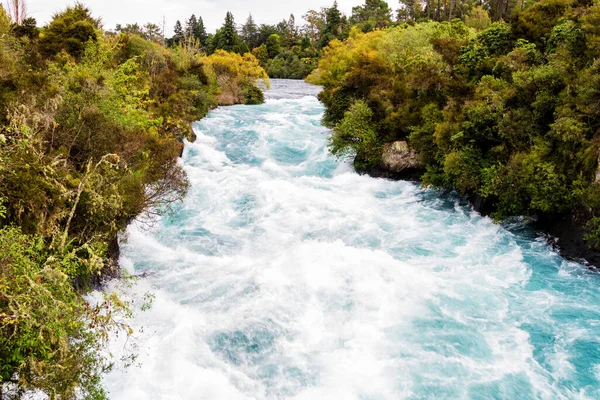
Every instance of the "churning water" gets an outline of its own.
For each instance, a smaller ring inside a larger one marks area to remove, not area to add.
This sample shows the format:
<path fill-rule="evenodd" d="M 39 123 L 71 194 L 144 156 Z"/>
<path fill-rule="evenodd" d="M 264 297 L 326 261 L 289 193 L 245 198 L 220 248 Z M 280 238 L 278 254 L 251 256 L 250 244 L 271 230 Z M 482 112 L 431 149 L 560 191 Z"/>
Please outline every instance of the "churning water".
<path fill-rule="evenodd" d="M 163 217 L 151 228 L 133 224 L 122 247 L 122 264 L 137 274 L 146 273 L 130 294 L 135 297 L 150 289 L 156 296 L 152 310 L 138 314 L 133 325 L 146 328 L 139 337 L 141 366 L 111 373 L 105 381 L 114 399 L 600 399 L 600 277 L 579 264 L 563 260 L 523 225 L 499 226 L 473 212 L 462 199 L 423 189 L 412 183 L 376 179 L 356 174 L 349 164 L 339 162 L 326 153 L 328 131 L 320 125 L 323 108 L 314 95 L 319 89 L 300 82 L 275 81 L 265 105 L 219 108 L 195 125 L 198 141 L 187 144 L 182 161 L 192 183 L 189 195 L 172 216 Z"/>

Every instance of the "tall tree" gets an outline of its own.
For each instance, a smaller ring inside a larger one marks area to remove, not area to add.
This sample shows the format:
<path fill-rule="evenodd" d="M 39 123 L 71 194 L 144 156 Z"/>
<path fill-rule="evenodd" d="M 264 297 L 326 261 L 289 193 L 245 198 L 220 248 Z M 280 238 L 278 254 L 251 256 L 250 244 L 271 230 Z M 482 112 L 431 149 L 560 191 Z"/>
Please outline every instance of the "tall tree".
<path fill-rule="evenodd" d="M 227 12 L 224 24 L 214 35 L 211 40 L 208 51 L 211 52 L 220 49 L 241 54 L 246 53 L 250 51 L 248 47 L 240 38 L 237 32 L 233 16 L 231 12 Z"/>
<path fill-rule="evenodd" d="M 374 29 L 380 29 L 386 27 L 391 23 L 391 9 L 385 1 L 381 0 L 365 0 L 365 5 L 354 7 L 352 11 L 351 23 L 358 25 L 362 28 L 363 31 L 370 31 Z"/>
<path fill-rule="evenodd" d="M 26 0 L 8 0 L 7 3 L 8 8 L 7 10 L 13 21 L 16 25 L 21 25 L 23 21 L 26 17 L 27 11 Z"/>
<path fill-rule="evenodd" d="M 259 43 L 259 32 L 258 27 L 255 22 L 251 14 L 250 14 L 245 24 L 241 27 L 240 34 L 242 39 L 248 46 L 251 49 L 258 47 Z"/>
<path fill-rule="evenodd" d="M 220 41 L 217 46 L 218 49 L 223 49 L 228 51 L 232 51 L 234 46 L 238 43 L 238 36 L 233 16 L 231 12 L 227 12 L 224 23 L 220 31 Z"/>
<path fill-rule="evenodd" d="M 281 32 L 278 30 L 277 26 L 264 24 L 261 24 L 259 28 L 258 45 L 266 44 L 266 43 L 268 39 L 271 35 L 275 34 L 279 35 Z"/>
<path fill-rule="evenodd" d="M 285 38 L 287 46 L 291 46 L 295 45 L 298 41 L 300 37 L 299 31 L 295 21 L 295 15 L 291 14 L 287 22 L 287 28 L 285 34 L 286 34 Z"/>
<path fill-rule="evenodd" d="M 303 28 L 303 32 L 310 40 L 310 45 L 313 58 L 315 55 L 316 57 L 317 46 L 321 38 L 322 33 L 325 25 L 325 16 L 323 11 L 310 10 L 305 14 L 304 13 L 303 18 L 307 23 Z"/>
<path fill-rule="evenodd" d="M 400 21 L 404 21 L 409 19 L 416 20 L 423 17 L 423 8 L 422 4 L 420 0 L 400 0 L 401 7 L 397 13 L 397 19 Z"/>
<path fill-rule="evenodd" d="M 40 38 L 40 48 L 43 54 L 49 56 L 53 56 L 64 50 L 76 58 L 82 55 L 89 40 L 98 41 L 98 30 L 100 26 L 100 20 L 92 18 L 90 9 L 79 3 L 72 7 L 68 7 L 65 11 L 55 14 L 52 20 L 44 29 L 44 36 Z"/>
<path fill-rule="evenodd" d="M 156 24 L 152 23 L 146 23 L 143 28 L 143 33 L 145 38 L 150 41 L 157 43 L 163 42 L 162 41 L 162 30 L 160 26 Z"/>
<path fill-rule="evenodd" d="M 200 43 L 203 48 L 207 48 L 206 47 L 208 43 L 208 37 L 207 33 L 202 17 L 198 17 L 195 31 L 194 32 L 194 36 Z"/>
<path fill-rule="evenodd" d="M 343 32 L 343 21 L 342 14 L 339 10 L 337 1 L 335 1 L 332 7 L 325 9 L 325 26 L 322 35 L 320 45 L 321 48 L 325 47 L 331 40 L 336 39 L 341 37 Z"/>
<path fill-rule="evenodd" d="M 184 41 L 185 39 L 184 31 L 181 23 L 178 19 L 174 27 L 174 34 L 171 40 L 174 45 L 176 45 Z"/>
<path fill-rule="evenodd" d="M 184 34 L 186 40 L 197 39 L 195 36 L 195 33 L 198 27 L 197 28 L 198 22 L 196 17 L 193 13 L 192 15 L 186 23 Z"/>

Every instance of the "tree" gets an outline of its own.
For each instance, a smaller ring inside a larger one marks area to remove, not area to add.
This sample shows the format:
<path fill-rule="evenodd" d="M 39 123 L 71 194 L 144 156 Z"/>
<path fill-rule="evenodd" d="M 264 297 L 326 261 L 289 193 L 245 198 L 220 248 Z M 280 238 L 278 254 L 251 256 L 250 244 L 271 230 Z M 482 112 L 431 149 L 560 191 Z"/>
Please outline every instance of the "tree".
<path fill-rule="evenodd" d="M 174 34 L 172 38 L 171 37 L 171 42 L 175 45 L 176 45 L 184 41 L 185 37 L 185 36 L 181 22 L 178 19 L 174 27 Z"/>
<path fill-rule="evenodd" d="M 224 24 L 215 36 L 219 35 L 218 36 L 216 49 L 222 49 L 228 51 L 232 51 L 234 47 L 238 44 L 239 39 L 236 28 L 233 16 L 231 12 L 227 12 L 225 19 Z"/>
<path fill-rule="evenodd" d="M 44 35 L 40 39 L 41 51 L 44 55 L 51 56 L 55 55 L 64 50 L 73 56 L 78 57 L 82 55 L 88 41 L 98 41 L 98 31 L 100 27 L 100 21 L 91 17 L 91 11 L 80 3 L 76 3 L 74 7 L 68 7 L 65 11 L 55 14 L 52 20 L 43 30 Z"/>
<path fill-rule="evenodd" d="M 273 25 L 261 24 L 259 28 L 259 34 L 258 45 L 266 44 L 267 41 L 269 37 L 273 34 L 281 34 L 281 33 L 277 28 L 277 27 Z"/>
<path fill-rule="evenodd" d="M 148 40 L 157 43 L 161 43 L 162 41 L 162 32 L 161 27 L 156 24 L 152 23 L 146 23 L 143 28 L 143 37 Z"/>
<path fill-rule="evenodd" d="M 27 16 L 27 8 L 25 0 L 7 0 L 7 6 L 8 6 L 7 10 L 12 19 L 13 23 L 20 25 L 22 24 L 24 20 Z"/>
<path fill-rule="evenodd" d="M 332 7 L 325 10 L 325 24 L 322 35 L 320 45 L 321 48 L 325 47 L 331 40 L 337 39 L 342 37 L 343 29 L 343 22 L 342 15 L 338 8 L 338 4 L 336 0 Z"/>
<path fill-rule="evenodd" d="M 252 54 L 259 60 L 260 64 L 264 67 L 267 63 L 269 59 L 269 56 L 266 44 L 262 43 L 260 46 L 256 47 L 252 50 Z"/>
<path fill-rule="evenodd" d="M 208 37 L 204 23 L 202 17 L 198 17 L 197 23 L 196 26 L 194 33 L 194 37 L 200 42 L 201 47 L 205 48 L 207 46 L 208 42 Z"/>
<path fill-rule="evenodd" d="M 269 58 L 275 58 L 282 51 L 281 42 L 281 38 L 280 36 L 276 34 L 272 34 L 268 39 L 266 43 L 266 46 Z"/>
<path fill-rule="evenodd" d="M 186 40 L 194 39 L 195 37 L 195 32 L 197 31 L 198 27 L 198 22 L 195 15 L 193 13 L 192 15 L 186 23 L 184 34 Z"/>
<path fill-rule="evenodd" d="M 127 24 L 123 27 L 121 24 L 117 24 L 115 30 L 118 33 L 130 34 L 134 34 L 140 36 L 140 37 L 144 37 L 144 33 L 141 27 L 136 23 L 132 24 Z"/>
<path fill-rule="evenodd" d="M 295 45 L 298 41 L 300 37 L 299 31 L 295 21 L 295 15 L 291 14 L 287 22 L 287 27 L 285 34 L 285 40 L 288 47 Z"/>
<path fill-rule="evenodd" d="M 259 32 L 258 27 L 255 22 L 251 14 L 250 14 L 247 19 L 245 24 L 241 27 L 240 34 L 242 40 L 247 44 L 250 49 L 253 49 L 259 45 Z"/>
<path fill-rule="evenodd" d="M 373 124 L 373 113 L 368 106 L 363 100 L 358 100 L 351 105 L 341 122 L 335 127 L 329 141 L 330 147 L 330 152 L 338 158 L 344 158 L 356 156 L 356 163 L 363 167 L 375 165 L 381 160 L 381 146 L 378 142 L 377 137 L 377 124 Z"/>
<path fill-rule="evenodd" d="M 39 30 L 37 27 L 37 22 L 35 18 L 27 17 L 29 18 L 24 18 L 20 25 L 14 25 L 13 30 L 14 35 L 18 37 L 27 37 L 31 39 L 36 38 L 39 34 Z"/>
<path fill-rule="evenodd" d="M 416 20 L 423 17 L 423 8 L 420 0 L 400 0 L 401 7 L 397 13 L 397 19 L 400 21 L 404 21 L 409 19 Z"/>
<path fill-rule="evenodd" d="M 316 57 L 317 46 L 321 38 L 321 35 L 325 25 L 325 16 L 323 11 L 310 10 L 305 14 L 304 13 L 303 18 L 307 23 L 303 28 L 303 32 L 307 35 L 310 40 L 310 45 L 313 57 Z"/>
<path fill-rule="evenodd" d="M 352 11 L 351 23 L 360 26 L 363 31 L 366 32 L 376 29 L 380 29 L 388 26 L 391 22 L 391 10 L 386 2 L 382 0 L 366 0 L 364 5 L 360 6 L 354 7 Z"/>
<path fill-rule="evenodd" d="M 465 21 L 466 25 L 479 31 L 484 30 L 490 26 L 491 20 L 489 16 L 487 11 L 481 6 L 477 5 L 471 9 L 470 13 L 465 17 Z"/>

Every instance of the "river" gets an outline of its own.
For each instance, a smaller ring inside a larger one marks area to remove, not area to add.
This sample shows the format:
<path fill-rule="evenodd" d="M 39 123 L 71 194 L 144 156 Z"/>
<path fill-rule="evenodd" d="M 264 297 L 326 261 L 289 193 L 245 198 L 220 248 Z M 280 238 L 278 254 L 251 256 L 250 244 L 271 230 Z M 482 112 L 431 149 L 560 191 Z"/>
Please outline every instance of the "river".
<path fill-rule="evenodd" d="M 132 325 L 145 331 L 137 337 L 140 366 L 111 372 L 105 380 L 111 399 L 575 399 L 600 399 L 600 276 L 581 265 L 561 258 L 537 235 L 521 223 L 498 225 L 479 215 L 460 197 L 422 188 L 417 184 L 376 179 L 356 174 L 349 163 L 336 160 L 327 151 L 328 130 L 320 125 L 323 107 L 316 98 L 319 88 L 301 82 L 275 80 L 264 105 L 217 108 L 194 126 L 198 141 L 186 144 L 182 162 L 192 184 L 188 197 L 170 214 L 150 225 L 137 222 L 130 226 L 122 244 L 121 264 L 135 274 L 146 274 L 128 293 L 135 298 L 150 290 L 156 296 L 151 310 L 138 313 Z"/>

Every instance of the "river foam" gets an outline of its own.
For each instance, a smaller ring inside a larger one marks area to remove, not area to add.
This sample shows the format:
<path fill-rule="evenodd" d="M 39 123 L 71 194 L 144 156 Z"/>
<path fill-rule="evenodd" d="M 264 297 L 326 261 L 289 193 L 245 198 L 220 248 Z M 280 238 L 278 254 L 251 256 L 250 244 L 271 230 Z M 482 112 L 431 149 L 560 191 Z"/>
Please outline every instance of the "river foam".
<path fill-rule="evenodd" d="M 150 289 L 156 296 L 152 310 L 138 313 L 133 326 L 145 328 L 138 338 L 140 367 L 114 371 L 104 380 L 113 399 L 600 399 L 600 278 L 580 265 L 563 260 L 523 225 L 499 226 L 473 212 L 462 198 L 423 189 L 412 183 L 375 179 L 354 173 L 349 164 L 339 162 L 326 153 L 328 131 L 319 124 L 323 109 L 315 96 L 318 89 L 300 82 L 276 81 L 265 105 L 219 108 L 194 126 L 199 140 L 186 144 L 182 162 L 191 181 L 190 194 L 172 215 L 160 218 L 152 227 L 137 222 L 130 226 L 122 246 L 122 264 L 134 273 L 149 273 L 127 295 L 137 299 Z"/>

